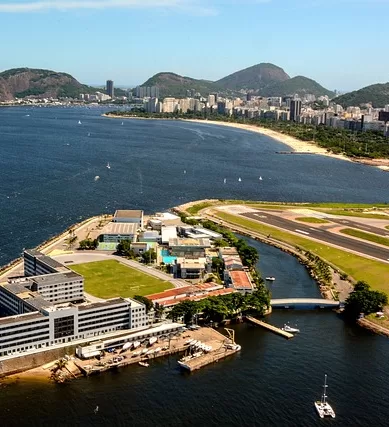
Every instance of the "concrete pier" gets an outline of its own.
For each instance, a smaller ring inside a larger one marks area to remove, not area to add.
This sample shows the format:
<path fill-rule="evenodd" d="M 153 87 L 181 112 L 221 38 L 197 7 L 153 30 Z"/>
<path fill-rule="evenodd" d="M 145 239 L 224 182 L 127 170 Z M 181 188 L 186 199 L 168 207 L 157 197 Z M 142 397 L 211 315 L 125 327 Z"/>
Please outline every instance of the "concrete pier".
<path fill-rule="evenodd" d="M 272 332 L 282 336 L 287 339 L 290 339 L 294 337 L 294 335 L 279 328 L 259 320 L 249 316 L 248 317 L 247 315 L 246 320 L 255 325 L 260 326 L 271 331 Z"/>

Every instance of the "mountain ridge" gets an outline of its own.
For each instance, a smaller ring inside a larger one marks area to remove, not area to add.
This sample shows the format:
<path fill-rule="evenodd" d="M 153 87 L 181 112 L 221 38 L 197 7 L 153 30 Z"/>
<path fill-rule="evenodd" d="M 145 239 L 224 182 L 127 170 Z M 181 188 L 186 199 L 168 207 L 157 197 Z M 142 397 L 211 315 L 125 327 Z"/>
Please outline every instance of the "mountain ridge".
<path fill-rule="evenodd" d="M 333 97 L 334 93 L 313 80 L 303 76 L 297 76 L 292 78 L 279 66 L 269 63 L 260 63 L 235 72 L 218 80 L 213 81 L 202 79 L 196 79 L 171 72 L 160 72 L 151 77 L 140 86 L 159 86 L 161 97 L 171 96 L 176 97 L 187 96 L 187 91 L 193 90 L 206 96 L 213 92 L 217 92 L 222 94 L 239 95 L 248 91 L 255 93 L 262 96 L 284 96 L 297 94 L 302 96 L 308 93 L 314 94 L 315 96 L 326 95 Z"/>

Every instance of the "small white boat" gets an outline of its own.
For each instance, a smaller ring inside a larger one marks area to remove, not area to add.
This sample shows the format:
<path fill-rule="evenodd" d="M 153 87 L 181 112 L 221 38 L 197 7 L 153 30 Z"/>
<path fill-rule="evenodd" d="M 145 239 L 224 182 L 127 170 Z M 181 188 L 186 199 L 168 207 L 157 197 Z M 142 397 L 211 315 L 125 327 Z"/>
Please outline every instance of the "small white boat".
<path fill-rule="evenodd" d="M 109 169 L 111 168 L 111 167 L 109 163 L 109 161 L 106 166 L 108 170 Z"/>
<path fill-rule="evenodd" d="M 295 333 L 299 333 L 300 331 L 300 329 L 296 328 L 294 328 L 288 325 L 289 324 L 284 324 L 284 327 L 282 328 L 281 329 L 286 332 Z"/>
<path fill-rule="evenodd" d="M 124 122 L 122 122 L 121 124 L 123 127 L 124 123 Z"/>
<path fill-rule="evenodd" d="M 239 182 L 243 181 L 242 180 L 239 176 L 238 181 Z"/>
<path fill-rule="evenodd" d="M 163 349 L 161 347 L 157 347 L 154 351 L 155 354 L 161 351 Z"/>
<path fill-rule="evenodd" d="M 260 182 L 261 181 L 263 180 L 261 175 L 259 178 Z"/>
<path fill-rule="evenodd" d="M 139 364 L 141 366 L 145 367 L 149 367 L 149 363 L 140 361 Z"/>
<path fill-rule="evenodd" d="M 150 350 L 146 349 L 143 349 L 141 353 L 141 354 L 145 354 Z"/>
<path fill-rule="evenodd" d="M 139 341 L 135 341 L 133 344 L 133 348 L 135 349 L 139 347 L 141 344 Z"/>
<path fill-rule="evenodd" d="M 132 357 L 136 357 L 140 355 L 142 352 L 143 351 L 137 351 L 133 353 L 132 356 Z"/>
<path fill-rule="evenodd" d="M 275 281 L 275 277 L 273 276 L 268 276 L 267 278 L 266 276 L 266 281 Z"/>
<path fill-rule="evenodd" d="M 183 173 L 186 174 L 186 170 L 185 169 Z"/>
<path fill-rule="evenodd" d="M 335 413 L 331 406 L 326 400 L 327 397 L 326 392 L 326 388 L 329 386 L 326 384 L 327 376 L 325 373 L 325 379 L 323 387 L 323 393 L 320 401 L 315 401 L 314 405 L 320 417 L 320 418 L 329 417 L 335 418 Z"/>
<path fill-rule="evenodd" d="M 233 343 L 229 343 L 224 346 L 228 349 L 239 351 L 241 350 L 241 346 L 239 344 Z"/>
<path fill-rule="evenodd" d="M 155 343 L 157 342 L 157 337 L 152 337 L 150 338 L 149 339 L 149 343 L 147 343 L 151 346 Z"/>
<path fill-rule="evenodd" d="M 129 350 L 132 346 L 132 343 L 128 342 L 127 342 L 123 345 L 122 350 L 123 351 Z"/>
<path fill-rule="evenodd" d="M 100 176 L 95 176 L 94 181 L 96 181 L 100 179 Z"/>
<path fill-rule="evenodd" d="M 226 180 L 227 181 L 225 177 L 224 179 L 224 184 L 226 184 Z"/>
<path fill-rule="evenodd" d="M 79 119 L 78 123 L 80 126 L 82 124 L 80 120 Z"/>
<path fill-rule="evenodd" d="M 88 134 L 88 137 L 92 136 L 91 135 L 90 131 Z"/>

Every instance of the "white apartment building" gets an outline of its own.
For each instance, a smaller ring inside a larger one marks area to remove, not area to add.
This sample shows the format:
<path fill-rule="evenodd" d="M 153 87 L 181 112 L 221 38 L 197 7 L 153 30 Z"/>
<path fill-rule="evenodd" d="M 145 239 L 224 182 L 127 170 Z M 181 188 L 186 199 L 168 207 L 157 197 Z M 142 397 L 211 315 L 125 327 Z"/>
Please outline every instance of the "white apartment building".
<path fill-rule="evenodd" d="M 165 98 L 163 102 L 163 112 L 168 113 L 172 113 L 176 111 L 177 107 L 178 104 L 176 99 L 174 98 Z"/>

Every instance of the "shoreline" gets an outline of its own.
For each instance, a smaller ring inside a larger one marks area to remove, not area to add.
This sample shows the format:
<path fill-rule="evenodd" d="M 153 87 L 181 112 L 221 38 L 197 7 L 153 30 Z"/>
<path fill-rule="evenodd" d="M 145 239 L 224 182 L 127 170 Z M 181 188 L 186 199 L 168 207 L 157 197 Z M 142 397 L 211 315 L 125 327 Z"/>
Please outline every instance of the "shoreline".
<path fill-rule="evenodd" d="M 312 141 L 303 141 L 293 137 L 264 127 L 247 124 L 217 121 L 205 119 L 189 119 L 179 118 L 175 119 L 171 118 L 160 118 L 128 116 L 118 116 L 106 113 L 102 116 L 109 118 L 120 119 L 157 120 L 178 120 L 200 124 L 206 124 L 222 126 L 248 131 L 267 136 L 287 146 L 293 150 L 292 153 L 299 154 L 310 154 L 321 155 L 332 158 L 375 167 L 384 171 L 389 171 L 389 159 L 378 158 L 380 159 L 352 158 L 348 157 L 342 154 L 335 154 L 328 151 L 324 148 L 319 146 Z"/>

